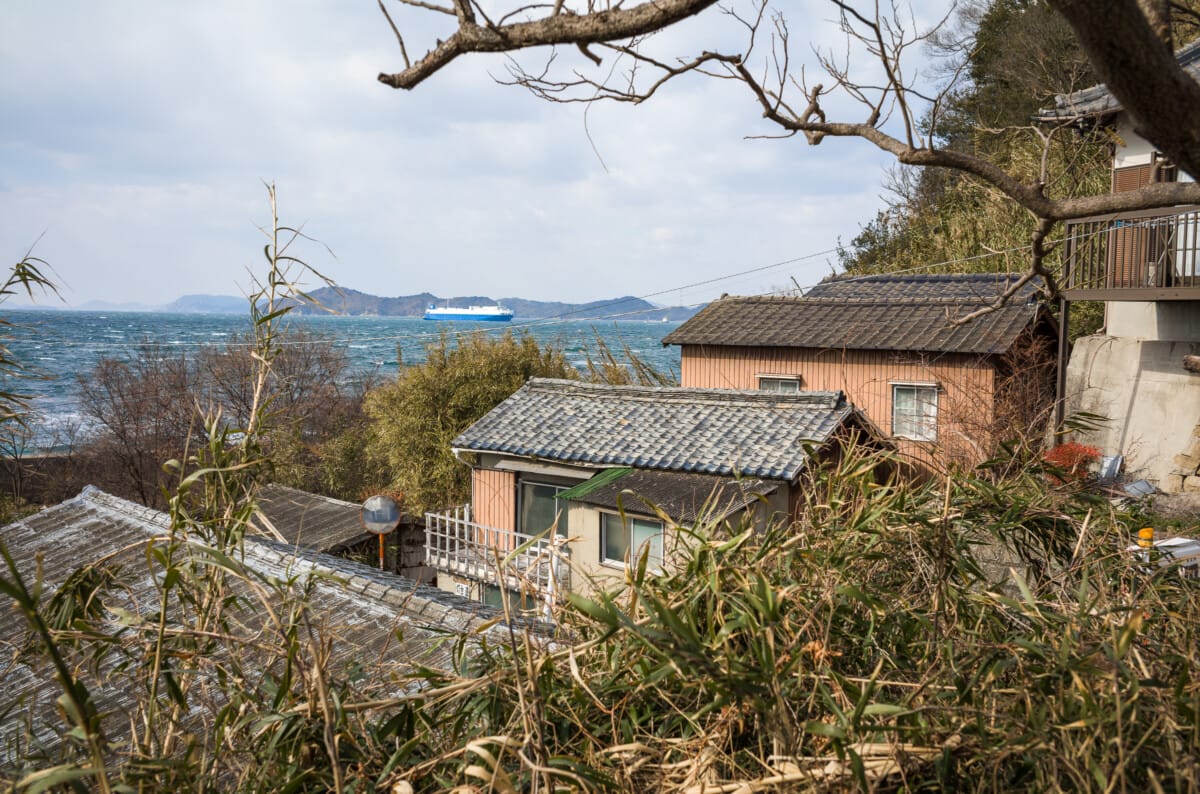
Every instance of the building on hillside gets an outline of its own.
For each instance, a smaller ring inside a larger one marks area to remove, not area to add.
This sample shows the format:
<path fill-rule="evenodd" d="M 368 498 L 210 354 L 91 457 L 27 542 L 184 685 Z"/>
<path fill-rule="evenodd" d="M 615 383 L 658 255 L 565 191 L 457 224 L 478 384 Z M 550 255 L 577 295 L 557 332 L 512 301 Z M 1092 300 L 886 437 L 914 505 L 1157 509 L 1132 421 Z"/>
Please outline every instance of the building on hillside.
<path fill-rule="evenodd" d="M 585 592 L 623 580 L 626 566 L 644 551 L 652 568 L 669 564 L 678 529 L 704 521 L 787 521 L 799 510 L 803 480 L 813 458 L 838 456 L 843 442 L 875 432 L 839 391 L 790 394 L 666 387 L 614 386 L 534 378 L 454 440 L 454 453 L 472 468 L 472 503 L 454 511 L 426 514 L 428 564 L 438 570 L 438 585 L 467 597 L 498 603 L 506 593 L 518 595 L 531 608 L 566 591 Z"/>
<path fill-rule="evenodd" d="M 951 465 L 974 465 L 992 455 L 996 441 L 1044 424 L 1053 406 L 1055 324 L 1038 301 L 1039 283 L 1029 283 L 1003 307 L 961 324 L 955 320 L 992 303 L 1015 279 L 1016 275 L 956 274 L 855 276 L 827 279 L 803 297 L 722 297 L 663 338 L 663 344 L 681 346 L 681 382 L 684 387 L 750 389 L 796 394 L 809 390 L 840 390 L 924 473 Z"/>
<path fill-rule="evenodd" d="M 1113 214 L 1068 221 L 1065 225 L 1064 273 L 1062 279 L 1063 316 L 1069 313 L 1071 301 L 1092 300 L 1105 302 L 1105 323 L 1101 333 L 1076 340 L 1065 373 L 1063 391 L 1065 413 L 1087 412 L 1107 418 L 1107 423 L 1084 438 L 1107 455 L 1122 455 L 1127 476 L 1149 480 L 1164 491 L 1200 490 L 1200 377 L 1183 368 L 1184 356 L 1200 354 L 1200 206 L 1190 206 Z M 1048 124 L 1069 124 L 1085 130 L 1104 126 L 1112 130 L 1112 192 L 1119 193 L 1157 182 L 1194 181 L 1136 133 L 1133 120 L 1102 84 L 1057 99 L 1054 106 L 1042 110 L 1038 118 Z M 1200 81 L 1200 44 L 1199 40 L 1178 52 L 1178 60 L 1189 75 Z"/>
<path fill-rule="evenodd" d="M 226 605 L 226 615 L 251 638 L 239 651 L 240 662 L 265 670 L 280 662 L 269 651 L 279 594 L 266 583 L 305 594 L 313 640 L 328 651 L 327 669 L 336 676 L 354 675 L 359 665 L 369 662 L 371 672 L 365 681 L 395 695 L 412 685 L 407 675 L 418 665 L 453 671 L 456 664 L 448 633 L 481 634 L 507 640 L 508 630 L 492 625 L 502 614 L 486 606 L 354 562 L 299 546 L 247 534 L 236 558 L 247 574 L 240 578 L 218 558 L 200 554 L 225 569 L 228 592 L 238 598 Z M 140 617 L 152 618 L 158 609 L 163 571 L 149 547 L 164 545 L 172 532 L 168 515 L 88 487 L 78 496 L 0 528 L 2 540 L 27 588 L 39 580 L 45 600 L 69 584 L 88 588 L 89 614 L 104 630 L 123 633 L 129 641 Z M 31 635 L 21 611 L 8 602 L 0 612 L 0 633 L 8 662 L 0 671 L 0 711 L 7 716 L 0 726 L 0 766 L 11 766 L 29 752 L 54 753 L 67 729 L 55 703 L 62 691 L 46 658 L 35 651 L 40 641 Z M 140 718 L 137 694 L 146 690 L 125 653 L 91 654 L 98 647 L 88 642 L 82 623 L 72 623 L 70 637 L 59 648 L 70 668 L 77 670 L 102 716 L 106 736 L 117 747 Z M 223 704 L 218 687 L 208 686 L 203 697 L 193 698 L 186 724 L 199 730 L 212 723 Z M 187 631 L 187 621 L 172 613 L 171 630 Z M 205 657 L 219 663 L 222 646 L 219 642 Z M 88 577 L 78 573 L 86 565 L 94 571 Z"/>
<path fill-rule="evenodd" d="M 255 496 L 256 513 L 250 524 L 266 537 L 274 537 L 291 546 L 332 554 L 370 563 L 378 560 L 378 536 L 367 531 L 362 522 L 362 505 L 352 503 L 277 484 L 266 484 Z M 434 571 L 424 564 L 424 523 L 415 517 L 404 514 L 397 529 L 385 536 L 385 569 L 420 583 L 431 583 L 434 579 Z"/>

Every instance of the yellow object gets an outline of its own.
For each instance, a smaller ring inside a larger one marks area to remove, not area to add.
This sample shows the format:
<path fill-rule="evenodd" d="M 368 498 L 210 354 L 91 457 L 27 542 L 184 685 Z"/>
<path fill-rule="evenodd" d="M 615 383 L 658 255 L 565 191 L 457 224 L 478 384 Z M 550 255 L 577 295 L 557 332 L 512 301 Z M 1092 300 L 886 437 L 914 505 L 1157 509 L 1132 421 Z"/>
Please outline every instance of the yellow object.
<path fill-rule="evenodd" d="M 1154 544 L 1154 527 L 1147 527 L 1139 530 L 1138 533 L 1137 545 L 1143 548 L 1151 548 Z"/>

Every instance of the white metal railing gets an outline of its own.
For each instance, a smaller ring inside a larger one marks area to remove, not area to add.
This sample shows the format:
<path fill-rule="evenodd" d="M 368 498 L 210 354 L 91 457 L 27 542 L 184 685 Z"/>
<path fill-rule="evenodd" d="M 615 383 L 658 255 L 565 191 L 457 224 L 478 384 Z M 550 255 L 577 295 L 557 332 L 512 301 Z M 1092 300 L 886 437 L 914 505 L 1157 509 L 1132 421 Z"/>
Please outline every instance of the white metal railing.
<path fill-rule="evenodd" d="M 426 512 L 426 563 L 437 570 L 514 590 L 531 587 L 542 598 L 552 602 L 569 586 L 566 538 L 538 536 L 486 526 L 471 521 L 470 506 L 464 505 L 442 513 Z"/>

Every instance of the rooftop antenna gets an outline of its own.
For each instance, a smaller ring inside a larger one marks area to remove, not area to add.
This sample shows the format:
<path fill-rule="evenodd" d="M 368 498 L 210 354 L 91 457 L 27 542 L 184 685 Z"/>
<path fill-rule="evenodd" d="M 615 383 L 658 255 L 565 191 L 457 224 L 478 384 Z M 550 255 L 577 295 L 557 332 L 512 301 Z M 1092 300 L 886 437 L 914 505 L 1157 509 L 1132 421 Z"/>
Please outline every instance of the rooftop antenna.
<path fill-rule="evenodd" d="M 385 570 L 385 553 L 384 536 L 392 532 L 399 524 L 401 517 L 400 505 L 397 501 L 386 495 L 373 495 L 363 502 L 360 518 L 364 527 L 368 532 L 378 535 L 379 565 L 380 570 Z"/>

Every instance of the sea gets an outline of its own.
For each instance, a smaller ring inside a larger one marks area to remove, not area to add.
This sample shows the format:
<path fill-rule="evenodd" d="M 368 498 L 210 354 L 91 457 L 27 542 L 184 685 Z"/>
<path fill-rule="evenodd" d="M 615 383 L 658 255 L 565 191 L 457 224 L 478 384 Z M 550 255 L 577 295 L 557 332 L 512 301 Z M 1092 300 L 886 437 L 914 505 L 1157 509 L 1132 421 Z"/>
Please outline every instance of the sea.
<path fill-rule="evenodd" d="M 77 384 L 101 359 L 133 357 L 139 345 L 149 341 L 190 354 L 209 346 L 220 346 L 251 331 L 250 315 L 32 310 L 7 312 L 7 347 L 11 355 L 25 367 L 28 377 L 4 378 L 0 388 L 32 396 L 33 413 L 29 437 L 24 443 L 28 451 L 46 451 L 61 447 L 65 439 L 90 427 L 78 404 Z M 656 369 L 678 379 L 680 356 L 678 347 L 663 347 L 662 338 L 680 323 L 664 322 L 562 319 L 516 320 L 507 323 L 430 321 L 404 317 L 295 315 L 283 319 L 288 327 L 307 330 L 330 341 L 349 358 L 353 377 L 372 378 L 377 382 L 396 377 L 401 367 L 423 363 L 427 347 L 443 333 L 528 334 L 542 344 L 553 344 L 564 351 L 569 361 L 582 371 L 590 354 L 595 357 L 598 338 L 618 356 L 627 348 Z"/>

